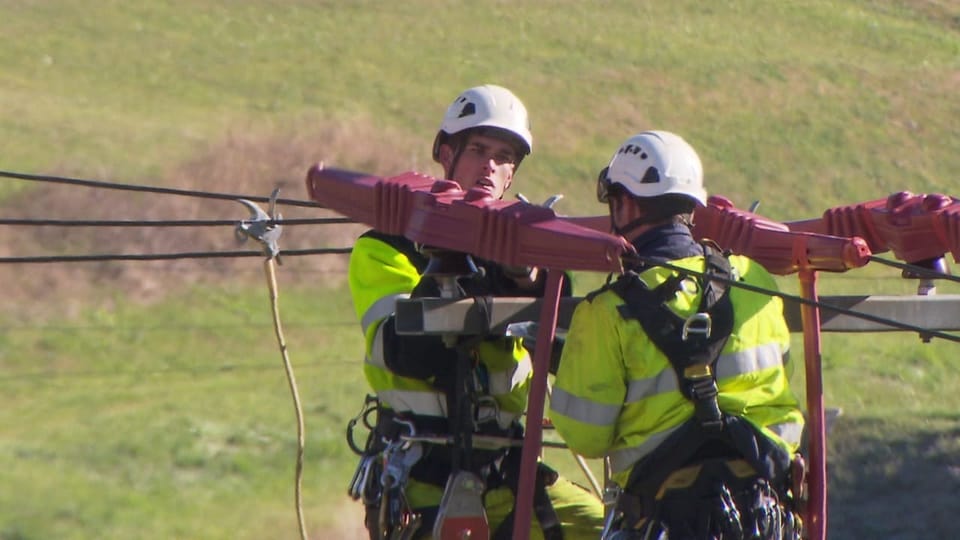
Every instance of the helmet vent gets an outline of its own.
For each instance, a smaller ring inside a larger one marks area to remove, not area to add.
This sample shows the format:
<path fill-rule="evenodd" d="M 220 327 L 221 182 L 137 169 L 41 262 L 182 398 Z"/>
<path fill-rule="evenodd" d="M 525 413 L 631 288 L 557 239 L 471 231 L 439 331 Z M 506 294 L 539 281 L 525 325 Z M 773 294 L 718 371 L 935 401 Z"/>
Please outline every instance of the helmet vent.
<path fill-rule="evenodd" d="M 642 184 L 660 183 L 660 177 L 657 167 L 650 166 L 646 171 L 643 177 L 640 182 Z"/>
<path fill-rule="evenodd" d="M 468 116 L 476 114 L 476 105 L 472 102 L 468 102 L 463 108 L 457 118 L 462 118 Z"/>

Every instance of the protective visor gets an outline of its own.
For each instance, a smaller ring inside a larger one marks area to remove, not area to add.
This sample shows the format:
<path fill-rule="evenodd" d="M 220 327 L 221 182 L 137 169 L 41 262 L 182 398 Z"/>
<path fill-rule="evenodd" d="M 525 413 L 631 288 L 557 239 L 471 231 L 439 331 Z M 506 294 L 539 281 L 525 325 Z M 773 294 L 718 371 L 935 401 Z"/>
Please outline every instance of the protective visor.
<path fill-rule="evenodd" d="M 605 204 L 608 203 L 611 189 L 611 184 L 608 175 L 609 167 L 605 167 L 600 172 L 597 179 L 596 193 L 598 201 Z"/>

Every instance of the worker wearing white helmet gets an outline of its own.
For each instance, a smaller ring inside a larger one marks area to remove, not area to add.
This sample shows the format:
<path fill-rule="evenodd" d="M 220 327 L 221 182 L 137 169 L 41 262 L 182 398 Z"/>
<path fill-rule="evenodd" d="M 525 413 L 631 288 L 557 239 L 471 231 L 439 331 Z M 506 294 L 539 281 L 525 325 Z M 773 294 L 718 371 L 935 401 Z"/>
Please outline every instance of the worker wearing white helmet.
<path fill-rule="evenodd" d="M 460 389 L 452 387 L 458 351 L 447 347 L 438 336 L 404 336 L 396 334 L 393 314 L 396 300 L 414 295 L 436 295 L 436 283 L 429 278 L 420 279 L 429 259 L 405 237 L 391 236 L 370 230 L 356 241 L 350 258 L 349 283 L 356 312 L 366 339 L 365 375 L 380 404 L 376 433 L 364 454 L 381 456 L 385 446 L 410 430 L 442 440 L 451 436 L 451 396 Z M 366 524 L 372 538 L 400 537 L 405 538 L 429 538 L 454 460 L 458 469 L 474 472 L 483 482 L 482 505 L 493 539 L 511 536 L 513 504 L 519 475 L 520 447 L 470 450 L 471 463 L 465 463 L 450 445 L 425 443 L 406 453 L 422 452 L 422 457 L 410 457 L 409 478 L 401 488 L 402 500 L 384 503 L 385 497 L 373 487 L 363 495 L 367 508 Z M 517 167 L 534 147 L 526 107 L 512 92 L 500 86 L 484 85 L 466 89 L 448 106 L 433 144 L 433 159 L 442 165 L 445 179 L 456 181 L 465 190 L 480 190 L 493 201 L 502 198 L 512 183 Z M 474 395 L 462 397 L 478 405 L 474 433 L 516 440 L 522 437 L 521 419 L 532 374 L 530 356 L 518 337 L 489 337 L 470 350 L 476 357 Z M 602 527 L 603 510 L 600 500 L 542 465 L 537 475 L 531 538 L 596 538 Z M 458 284 L 469 296 L 542 296 L 545 278 L 531 268 L 505 268 L 492 262 L 473 259 L 482 272 L 458 280 Z M 380 512 L 386 505 L 392 512 Z"/>
<path fill-rule="evenodd" d="M 455 152 L 462 149 L 462 144 L 457 142 L 457 136 L 463 137 L 469 134 L 489 135 L 510 142 L 514 147 L 517 166 L 524 157 L 532 152 L 533 142 L 527 110 L 523 103 L 511 92 L 505 88 L 495 85 L 484 85 L 466 90 L 451 103 L 444 116 L 433 144 L 433 159 L 441 164 L 441 150 L 444 145 L 450 146 Z"/>
<path fill-rule="evenodd" d="M 618 233 L 628 235 L 638 227 L 664 221 L 678 220 L 689 224 L 690 216 L 697 205 L 707 205 L 707 195 L 703 185 L 703 170 L 701 161 L 695 150 L 682 138 L 672 133 L 663 131 L 649 131 L 635 135 L 623 143 L 599 175 L 597 185 L 597 197 L 600 202 L 612 204 L 620 203 L 616 197 L 611 198 L 610 194 L 626 191 L 630 196 L 623 200 L 630 203 L 630 208 L 611 207 L 611 218 L 622 221 L 614 224 Z M 693 244 L 691 236 L 688 243 Z"/>
<path fill-rule="evenodd" d="M 556 377 L 551 402 L 551 420 L 571 449 L 587 457 L 607 457 L 620 494 L 605 539 L 662 538 L 668 529 L 670 538 L 755 538 L 767 540 L 799 539 L 801 529 L 794 506 L 798 494 L 791 491 L 790 470 L 800 443 L 804 421 L 782 363 L 791 342 L 779 298 L 732 286 L 736 282 L 774 291 L 777 284 L 763 267 L 746 257 L 725 255 L 708 242 L 697 242 L 690 232 L 694 210 L 707 203 L 701 159 L 683 138 L 665 131 L 644 131 L 621 144 L 597 179 L 597 198 L 608 206 L 613 230 L 631 242 L 637 252 L 622 276 L 587 296 L 574 312 Z"/>

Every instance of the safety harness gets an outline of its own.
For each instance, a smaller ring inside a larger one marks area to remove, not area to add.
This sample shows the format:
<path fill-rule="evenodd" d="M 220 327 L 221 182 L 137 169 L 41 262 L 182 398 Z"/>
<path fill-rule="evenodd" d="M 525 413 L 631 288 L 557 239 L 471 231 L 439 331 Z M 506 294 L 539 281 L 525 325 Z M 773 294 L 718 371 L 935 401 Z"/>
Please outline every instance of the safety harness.
<path fill-rule="evenodd" d="M 456 489 L 459 496 L 481 496 L 490 490 L 505 487 L 516 497 L 520 475 L 521 447 L 498 450 L 472 448 L 464 453 L 464 440 L 453 438 L 456 444 L 404 443 L 402 435 L 422 436 L 429 439 L 429 434 L 449 433 L 447 426 L 431 425 L 439 422 L 397 414 L 381 405 L 374 396 L 367 396 L 365 409 L 348 424 L 347 439 L 351 447 L 362 458 L 348 492 L 356 500 L 362 499 L 372 514 L 368 519 L 368 527 L 381 531 L 383 538 L 398 539 L 411 537 L 421 531 L 432 529 L 444 504 L 427 508 L 412 508 L 407 505 L 403 491 L 409 478 L 448 490 L 451 479 L 461 477 L 458 472 L 475 474 L 482 482 L 479 492 L 473 487 Z M 563 540 L 561 523 L 545 488 L 558 480 L 558 473 L 540 462 L 537 467 L 534 491 L 533 512 L 547 540 Z M 493 540 L 508 540 L 513 529 L 514 514 L 512 510 L 489 537 Z M 353 430 L 361 420 L 370 433 L 363 449 L 354 442 Z M 522 441 L 522 431 L 518 427 L 510 438 Z M 448 508 L 461 508 L 456 504 L 447 503 Z M 376 414 L 375 422 L 369 417 Z"/>
<path fill-rule="evenodd" d="M 716 362 L 733 329 L 734 315 L 727 284 L 732 278 L 732 269 L 728 259 L 710 244 L 704 244 L 705 274 L 722 278 L 718 282 L 701 276 L 673 275 L 653 290 L 646 286 L 635 272 L 629 272 L 610 287 L 627 302 L 618 308 L 622 318 L 638 320 L 646 334 L 667 357 L 676 373 L 683 395 L 694 403 L 696 417 L 705 431 L 713 433 L 722 430 L 722 415 L 717 401 Z M 687 280 L 694 280 L 703 294 L 697 312 L 688 318 L 680 317 L 666 305 L 683 287 Z"/>
<path fill-rule="evenodd" d="M 726 255 L 710 242 L 703 242 L 705 270 L 697 275 L 679 273 L 668 278 L 660 285 L 651 289 L 640 278 L 636 271 L 630 271 L 608 287 L 626 302 L 617 309 L 624 319 L 638 321 L 651 341 L 665 354 L 676 374 L 681 393 L 694 404 L 694 417 L 683 424 L 652 452 L 635 464 L 628 480 L 619 507 L 636 506 L 625 521 L 652 517 L 661 510 L 658 501 L 663 495 L 665 487 L 676 480 L 673 473 L 693 464 L 713 465 L 725 474 L 731 459 L 741 459 L 747 470 L 766 480 L 779 494 L 783 494 L 791 457 L 741 417 L 723 414 L 718 405 L 717 360 L 734 328 L 734 314 L 729 285 L 736 277 Z M 697 311 L 684 319 L 665 305 L 692 282 L 702 294 Z M 735 506 L 726 505 L 731 509 L 725 519 L 740 526 Z M 729 475 L 731 485 L 739 480 Z"/>
<path fill-rule="evenodd" d="M 521 454 L 519 446 L 497 449 L 476 448 L 473 442 L 474 435 L 494 435 L 522 441 L 522 429 L 519 425 L 504 429 L 499 427 L 495 417 L 483 413 L 485 407 L 496 406 L 492 399 L 480 395 L 484 368 L 474 351 L 482 340 L 499 338 L 489 334 L 490 316 L 489 300 L 491 294 L 508 294 L 513 291 L 503 290 L 502 268 L 484 265 L 483 279 L 463 279 L 458 284 L 464 297 L 472 297 L 487 324 L 481 335 L 460 339 L 453 349 L 445 348 L 434 361 L 444 368 L 433 375 L 433 385 L 447 396 L 448 418 L 444 419 L 407 414 L 399 415 L 377 403 L 375 407 L 377 414 L 376 426 L 370 426 L 365 412 L 351 423 L 350 430 L 361 417 L 371 432 L 367 446 L 358 453 L 363 457 L 350 487 L 350 494 L 356 499 L 363 499 L 369 513 L 373 512 L 379 518 L 368 522 L 368 529 L 377 530 L 382 538 L 405 539 L 432 529 L 436 535 L 451 518 L 456 524 L 472 523 L 478 511 L 482 513 L 482 498 L 487 491 L 502 487 L 508 487 L 516 498 Z M 562 540 L 561 522 L 545 489 L 556 481 L 558 474 L 541 463 L 537 471 L 534 490 L 533 512 L 540 524 L 546 540 Z M 408 478 L 445 489 L 439 507 L 409 508 L 403 494 Z M 406 254 L 423 274 L 427 261 L 409 241 L 376 233 L 371 234 Z M 403 444 L 402 435 L 450 436 L 448 444 L 421 443 Z M 508 540 L 512 532 L 514 511 L 491 534 L 492 540 Z M 439 292 L 434 281 L 423 279 L 410 296 L 438 296 Z M 414 363 L 423 364 L 429 354 L 425 350 L 412 354 Z M 359 449 L 348 432 L 348 440 L 355 451 Z M 391 457 L 395 465 L 396 473 L 390 474 Z M 487 524 L 476 524 L 481 531 Z"/>

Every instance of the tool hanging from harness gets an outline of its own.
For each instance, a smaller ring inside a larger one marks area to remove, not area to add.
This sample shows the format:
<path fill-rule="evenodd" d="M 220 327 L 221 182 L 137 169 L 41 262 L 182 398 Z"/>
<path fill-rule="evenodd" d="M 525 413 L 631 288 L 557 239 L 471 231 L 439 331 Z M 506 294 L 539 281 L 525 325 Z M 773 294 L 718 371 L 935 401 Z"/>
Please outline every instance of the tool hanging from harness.
<path fill-rule="evenodd" d="M 786 495 L 784 486 L 791 458 L 742 418 L 723 414 L 718 404 L 717 361 L 734 328 L 734 311 L 728 283 L 735 280 L 734 270 L 726 256 L 710 243 L 702 243 L 706 268 L 698 275 L 673 274 L 656 288 L 648 288 L 636 272 L 630 272 L 609 287 L 626 302 L 617 308 L 624 319 L 638 321 L 651 341 L 665 354 L 676 374 L 681 394 L 694 404 L 694 417 L 682 425 L 652 452 L 635 464 L 617 506 L 620 531 L 645 522 L 647 527 L 657 527 L 659 521 L 682 520 L 683 526 L 693 523 L 701 536 L 711 527 L 721 530 L 721 538 L 746 538 L 740 523 L 752 522 L 754 531 L 777 531 L 777 538 L 791 538 L 799 528 L 790 521 L 790 534 L 780 523 L 794 519 L 792 513 L 780 520 L 780 509 L 773 510 Z M 697 500 L 664 504 L 665 496 L 680 478 L 687 489 L 718 490 L 720 504 L 705 516 L 692 515 Z M 681 317 L 666 305 L 673 297 L 695 284 L 701 296 L 697 311 L 688 317 Z M 739 490 L 736 497 L 747 510 L 742 513 L 732 501 L 731 489 Z M 756 499 L 744 503 L 743 492 Z M 609 520 L 606 533 L 615 532 Z M 768 538 L 757 532 L 755 538 Z"/>

